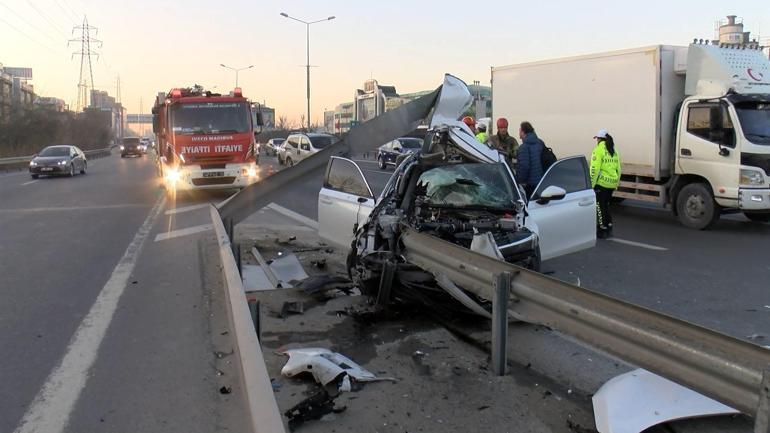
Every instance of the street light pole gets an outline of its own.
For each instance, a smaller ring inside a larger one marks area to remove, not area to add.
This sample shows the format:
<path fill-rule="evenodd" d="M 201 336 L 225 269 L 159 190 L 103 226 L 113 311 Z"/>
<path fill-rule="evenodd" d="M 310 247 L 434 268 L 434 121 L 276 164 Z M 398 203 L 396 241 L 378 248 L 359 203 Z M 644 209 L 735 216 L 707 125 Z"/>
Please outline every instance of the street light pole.
<path fill-rule="evenodd" d="M 294 20 L 306 25 L 306 82 L 307 90 L 306 88 L 307 100 L 307 129 L 310 130 L 311 124 L 311 110 L 310 106 L 311 102 L 310 70 L 310 46 L 309 48 L 310 40 L 309 35 L 310 25 L 313 24 L 325 21 L 329 21 L 335 19 L 335 16 L 331 16 L 325 19 L 318 20 L 309 22 L 290 16 L 287 13 L 283 12 L 279 14 L 286 18 Z"/>
<path fill-rule="evenodd" d="M 224 64 L 220 64 L 220 66 L 225 67 L 223 68 L 229 69 L 235 72 L 235 87 L 238 87 L 239 77 L 239 72 L 243 70 L 249 69 L 254 67 L 254 65 L 250 65 L 246 67 L 239 68 L 235 68 L 227 66 Z"/>

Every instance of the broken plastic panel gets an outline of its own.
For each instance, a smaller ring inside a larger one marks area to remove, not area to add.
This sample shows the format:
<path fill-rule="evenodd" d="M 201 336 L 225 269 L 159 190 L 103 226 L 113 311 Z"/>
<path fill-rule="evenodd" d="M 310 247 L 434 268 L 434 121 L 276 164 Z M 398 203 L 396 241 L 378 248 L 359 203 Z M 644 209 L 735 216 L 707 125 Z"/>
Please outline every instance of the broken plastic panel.
<path fill-rule="evenodd" d="M 601 433 L 638 433 L 657 424 L 681 419 L 730 414 L 738 414 L 737 410 L 664 378 L 642 369 L 638 369 L 618 376 L 606 382 L 592 398 L 597 430 Z"/>
<path fill-rule="evenodd" d="M 322 348 L 304 348 L 300 349 L 289 349 L 283 353 L 290 357 L 282 369 L 281 374 L 288 377 L 292 377 L 304 372 L 310 372 L 321 385 L 327 385 L 342 375 L 345 374 L 360 382 L 367 382 L 387 380 L 395 380 L 391 378 L 381 378 L 364 369 L 353 361 L 341 354 Z"/>

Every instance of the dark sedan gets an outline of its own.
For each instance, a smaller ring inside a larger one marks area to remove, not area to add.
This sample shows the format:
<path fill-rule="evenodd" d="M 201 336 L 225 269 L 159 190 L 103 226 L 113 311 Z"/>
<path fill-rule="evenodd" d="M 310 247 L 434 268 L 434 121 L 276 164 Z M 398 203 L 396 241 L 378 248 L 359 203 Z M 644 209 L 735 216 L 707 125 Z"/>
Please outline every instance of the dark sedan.
<path fill-rule="evenodd" d="M 418 138 L 402 137 L 385 144 L 379 147 L 377 157 L 378 165 L 380 169 L 386 169 L 388 165 L 397 165 L 398 157 L 402 155 L 407 155 L 415 152 L 419 152 L 423 144 L 423 140 Z"/>
<path fill-rule="evenodd" d="M 120 147 L 121 151 L 121 157 L 125 157 L 129 155 L 132 155 L 141 157 L 143 154 L 139 137 L 127 137 L 122 139 L 122 143 Z"/>
<path fill-rule="evenodd" d="M 85 154 L 77 146 L 71 145 L 54 145 L 45 148 L 30 161 L 29 170 L 31 177 L 36 179 L 41 175 L 62 175 L 73 176 L 77 173 L 85 174 L 87 169 L 87 160 Z"/>

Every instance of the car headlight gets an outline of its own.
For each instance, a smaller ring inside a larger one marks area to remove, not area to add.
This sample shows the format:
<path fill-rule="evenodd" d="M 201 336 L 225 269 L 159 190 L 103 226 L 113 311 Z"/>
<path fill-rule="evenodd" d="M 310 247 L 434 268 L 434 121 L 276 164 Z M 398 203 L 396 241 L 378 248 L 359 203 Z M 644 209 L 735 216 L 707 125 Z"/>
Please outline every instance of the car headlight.
<path fill-rule="evenodd" d="M 57 165 L 58 163 L 58 165 L 62 165 L 62 166 L 67 164 L 67 161 L 61 160 L 63 161 L 58 161 Z"/>
<path fill-rule="evenodd" d="M 762 172 L 757 170 L 747 169 L 740 169 L 740 185 L 764 185 L 764 177 Z"/>
<path fill-rule="evenodd" d="M 120 145 L 120 149 L 121 151 L 124 150 L 125 150 L 125 149 L 124 145 Z"/>
<path fill-rule="evenodd" d="M 37 166 L 37 165 L 36 161 L 32 160 L 31 159 L 29 166 L 30 164 L 30 168 L 31 167 Z"/>

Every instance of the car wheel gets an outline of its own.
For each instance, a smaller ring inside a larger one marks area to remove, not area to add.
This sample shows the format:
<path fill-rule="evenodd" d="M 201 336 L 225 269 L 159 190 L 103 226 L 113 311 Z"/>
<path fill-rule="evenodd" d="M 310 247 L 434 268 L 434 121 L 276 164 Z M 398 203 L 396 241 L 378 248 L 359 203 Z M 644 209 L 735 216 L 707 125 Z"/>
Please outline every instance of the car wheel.
<path fill-rule="evenodd" d="M 679 219 L 682 224 L 688 227 L 700 230 L 706 229 L 714 225 L 719 218 L 721 211 L 720 207 L 715 201 L 708 187 L 702 183 L 692 183 L 685 186 L 678 194 L 676 203 Z"/>
<path fill-rule="evenodd" d="M 378 165 L 381 170 L 385 170 L 387 167 L 387 165 L 382 156 L 379 156 L 378 159 Z"/>
<path fill-rule="evenodd" d="M 87 163 L 84 162 L 82 169 L 80 171 L 81 174 L 86 174 L 87 168 Z"/>
<path fill-rule="evenodd" d="M 38 179 L 39 177 L 39 175 L 37 174 L 31 174 L 32 179 Z"/>
<path fill-rule="evenodd" d="M 287 157 L 286 161 L 286 165 L 289 165 L 287 166 L 292 167 L 294 165 L 293 160 L 289 157 Z"/>
<path fill-rule="evenodd" d="M 770 222 L 770 213 L 761 213 L 755 212 L 745 211 L 743 212 L 746 217 L 753 222 L 765 223 Z"/>
<path fill-rule="evenodd" d="M 74 164 L 71 163 L 70 166 L 70 170 L 68 174 L 69 177 L 73 177 L 75 174 Z"/>

